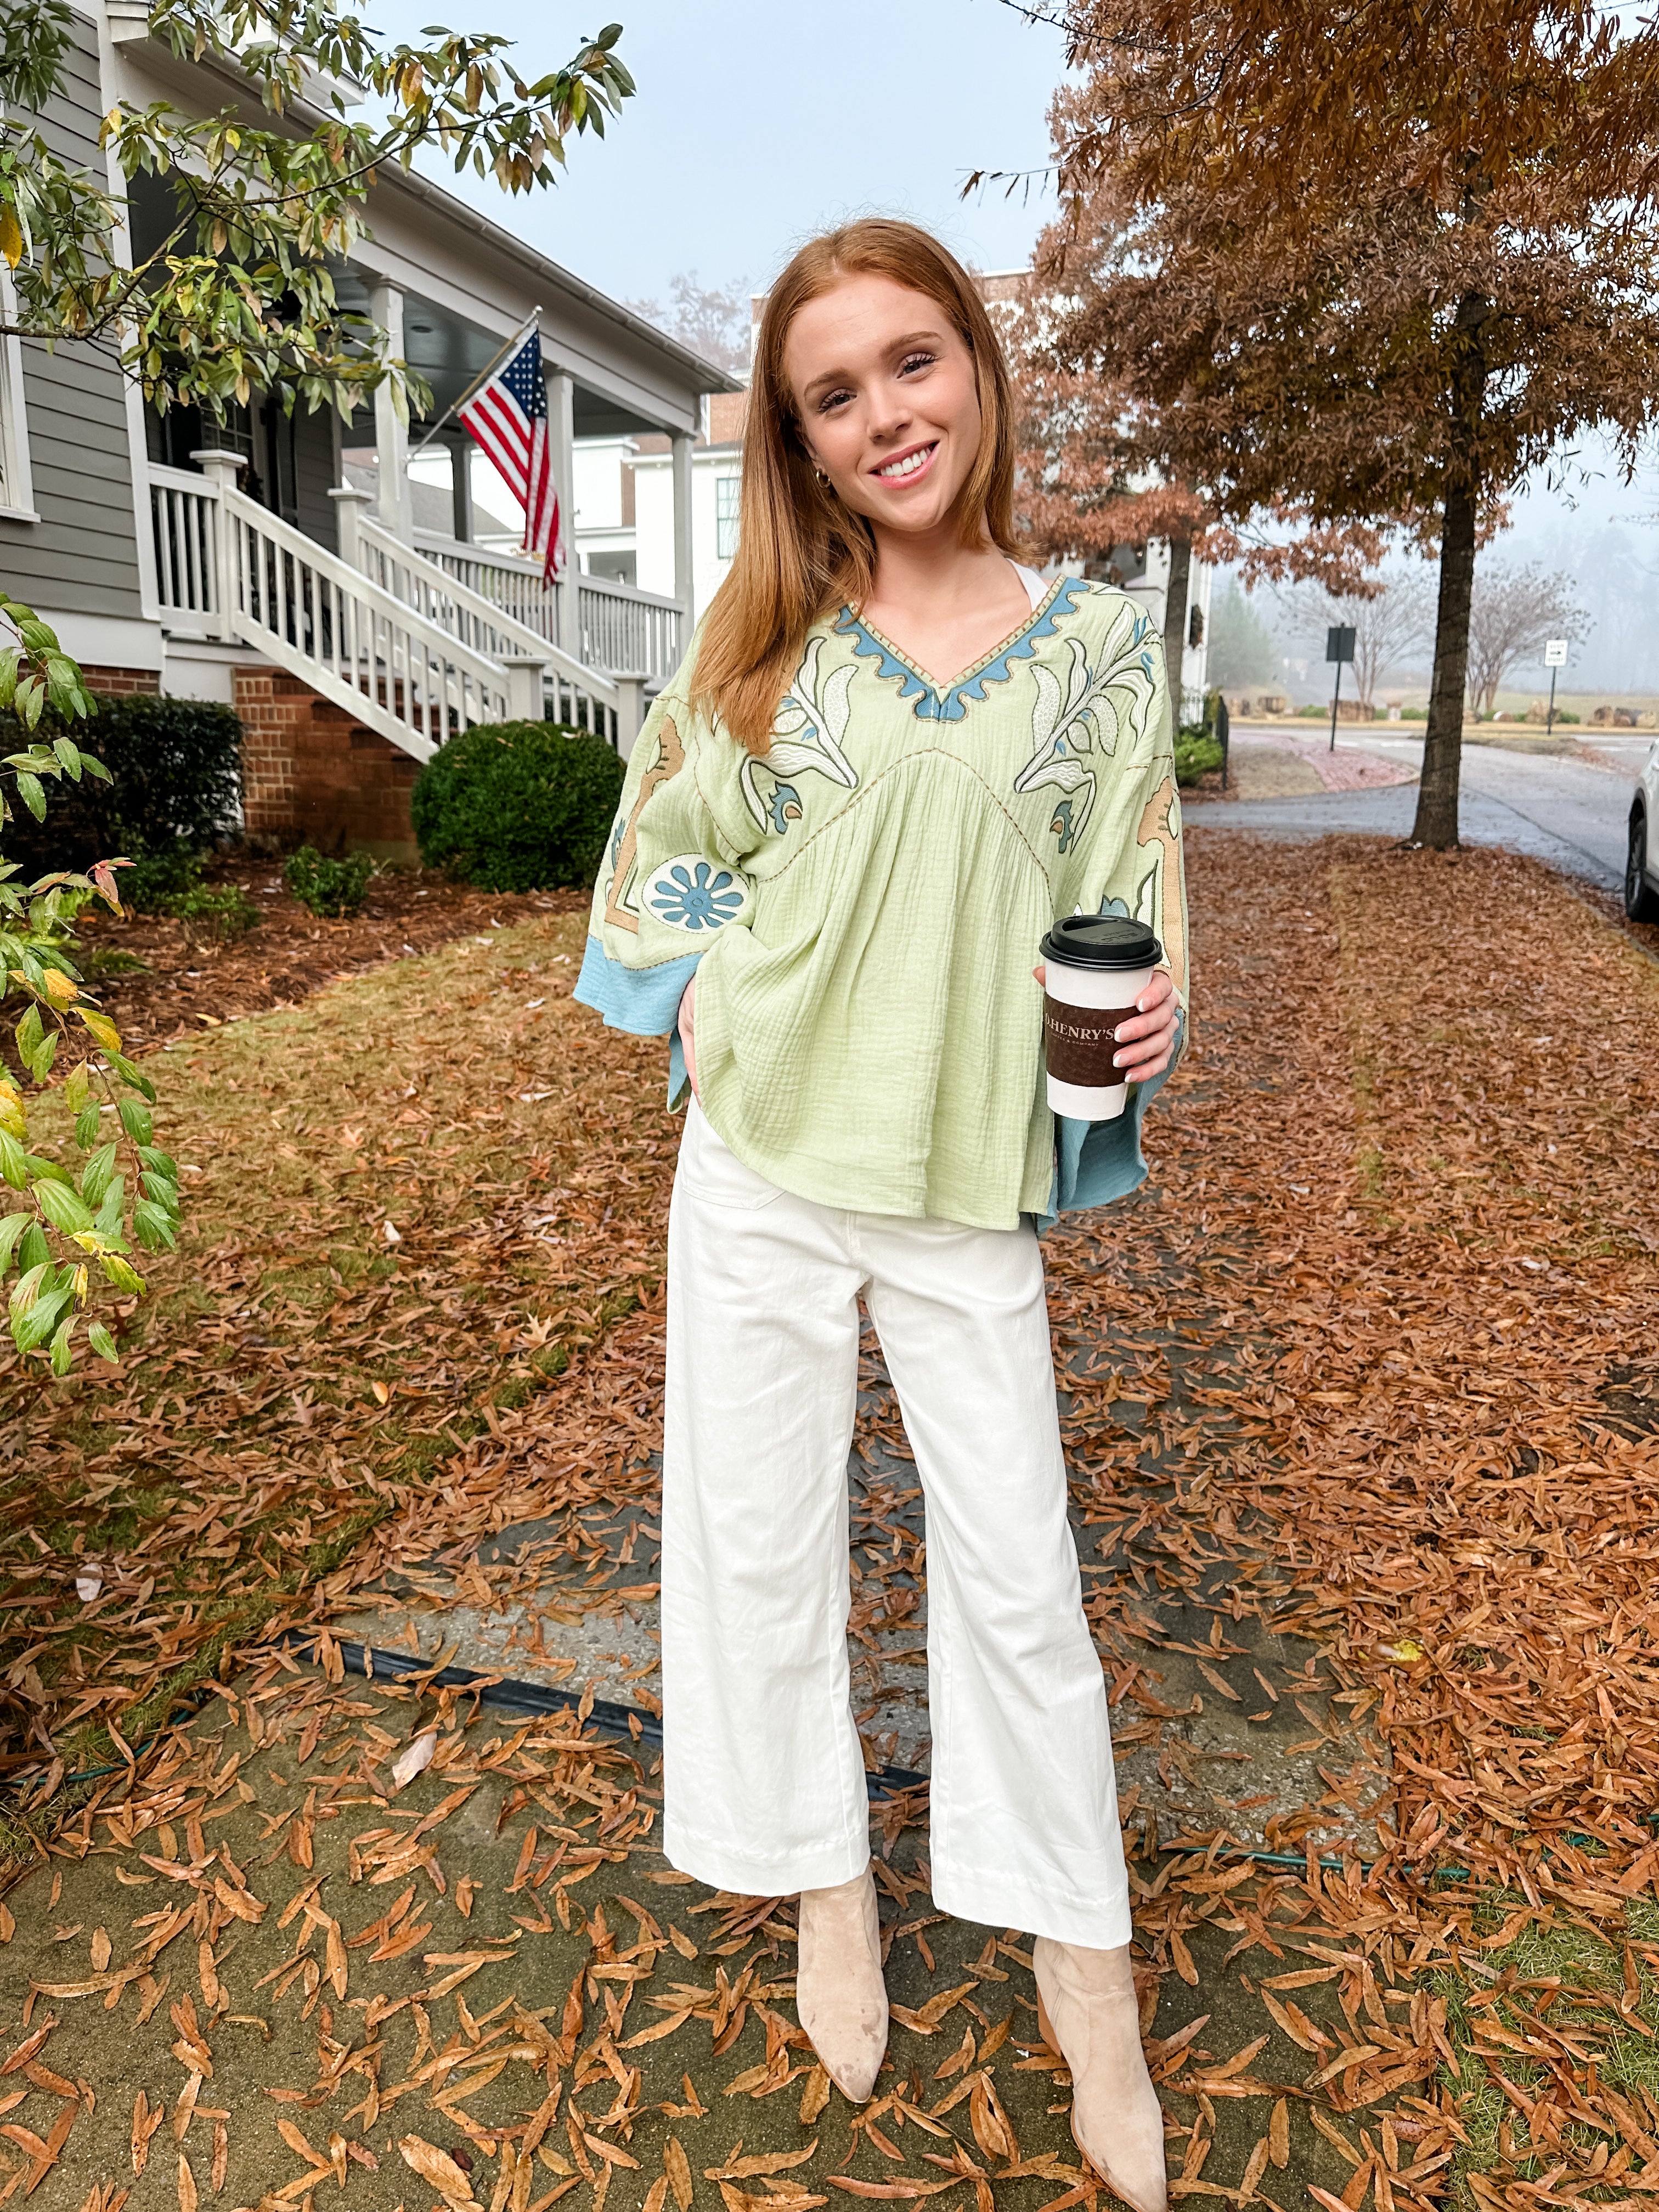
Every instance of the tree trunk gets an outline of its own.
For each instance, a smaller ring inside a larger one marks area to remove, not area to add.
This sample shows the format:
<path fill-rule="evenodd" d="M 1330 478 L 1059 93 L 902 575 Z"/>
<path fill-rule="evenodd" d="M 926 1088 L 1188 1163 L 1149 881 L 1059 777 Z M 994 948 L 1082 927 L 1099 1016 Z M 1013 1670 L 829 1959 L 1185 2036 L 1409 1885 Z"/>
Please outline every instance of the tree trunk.
<path fill-rule="evenodd" d="M 1432 680 L 1416 816 L 1410 842 L 1449 850 L 1459 843 L 1459 795 L 1480 471 L 1479 441 L 1487 373 L 1484 355 L 1483 325 L 1491 303 L 1478 294 L 1465 294 L 1458 304 L 1451 390 L 1452 448 L 1443 508 Z"/>
<path fill-rule="evenodd" d="M 1468 491 L 1456 491 L 1447 496 L 1443 523 L 1433 674 L 1417 810 L 1411 842 L 1443 850 L 1458 845 L 1462 737 L 1465 705 L 1469 623 L 1476 542 L 1476 501 Z"/>
<path fill-rule="evenodd" d="M 1182 673 L 1187 633 L 1191 565 L 1191 540 L 1186 538 L 1173 538 L 1169 541 L 1170 566 L 1164 629 L 1164 647 L 1171 700 L 1172 727 L 1177 732 L 1182 725 Z"/>

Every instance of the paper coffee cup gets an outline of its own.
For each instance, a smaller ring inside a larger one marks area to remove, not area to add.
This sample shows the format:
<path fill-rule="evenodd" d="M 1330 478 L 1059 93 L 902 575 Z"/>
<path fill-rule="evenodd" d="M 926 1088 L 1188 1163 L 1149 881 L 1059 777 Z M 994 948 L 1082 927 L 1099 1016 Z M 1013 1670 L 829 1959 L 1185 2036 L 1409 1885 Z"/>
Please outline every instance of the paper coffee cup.
<path fill-rule="evenodd" d="M 1162 947 L 1150 927 L 1121 916 L 1075 915 L 1058 921 L 1039 948 L 1046 968 L 1044 1022 L 1048 1100 L 1053 1111 L 1067 1117 L 1096 1122 L 1121 1115 L 1127 1102 L 1127 1079 L 1114 1065 L 1117 1024 L 1133 1015 L 1136 1001 L 1164 956 Z"/>

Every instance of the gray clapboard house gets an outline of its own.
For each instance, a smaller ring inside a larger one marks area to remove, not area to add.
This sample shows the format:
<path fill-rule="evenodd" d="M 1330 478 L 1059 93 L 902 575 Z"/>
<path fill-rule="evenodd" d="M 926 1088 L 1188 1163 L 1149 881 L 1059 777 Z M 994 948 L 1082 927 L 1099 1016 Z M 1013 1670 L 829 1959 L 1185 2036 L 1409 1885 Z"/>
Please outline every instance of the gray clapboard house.
<path fill-rule="evenodd" d="M 338 280 L 344 301 L 370 314 L 433 389 L 432 418 L 448 409 L 526 319 L 537 315 L 548 383 L 555 472 L 572 544 L 575 440 L 666 434 L 672 458 L 676 558 L 672 596 L 568 568 L 550 591 L 533 563 L 476 535 L 465 435 L 452 422 L 428 451 L 450 459 L 447 485 L 410 482 L 410 436 L 386 398 L 349 424 L 261 401 L 214 426 L 187 408 L 158 416 L 123 379 L 108 348 L 0 338 L 0 586 L 38 608 L 105 693 L 149 690 L 233 702 L 246 725 L 246 808 L 248 830 L 395 852 L 409 847 L 408 791 L 418 763 L 459 726 L 543 711 L 599 731 L 627 753 L 650 694 L 671 674 L 690 631 L 692 453 L 707 394 L 738 388 L 732 379 L 439 187 L 392 170 L 373 188 L 365 238 Z M 154 37 L 138 0 L 78 0 L 66 87 L 40 122 L 55 150 L 129 193 L 98 146 L 99 118 L 116 103 L 165 100 L 193 114 L 256 106 L 233 66 L 181 60 Z M 167 203 L 142 178 L 126 198 L 129 245 L 141 255 L 164 236 Z"/>

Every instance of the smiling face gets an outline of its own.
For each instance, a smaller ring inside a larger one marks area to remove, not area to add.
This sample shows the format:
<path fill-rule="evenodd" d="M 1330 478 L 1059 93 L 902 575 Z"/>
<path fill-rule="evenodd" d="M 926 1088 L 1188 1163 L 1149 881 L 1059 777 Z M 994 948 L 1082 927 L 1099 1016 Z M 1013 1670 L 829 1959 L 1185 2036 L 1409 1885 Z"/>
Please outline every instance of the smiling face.
<path fill-rule="evenodd" d="M 794 317 L 784 344 L 784 368 L 806 449 L 845 506 L 882 530 L 920 536 L 947 526 L 979 451 L 982 426 L 973 356 L 939 301 L 884 276 L 854 274 L 804 305 Z"/>

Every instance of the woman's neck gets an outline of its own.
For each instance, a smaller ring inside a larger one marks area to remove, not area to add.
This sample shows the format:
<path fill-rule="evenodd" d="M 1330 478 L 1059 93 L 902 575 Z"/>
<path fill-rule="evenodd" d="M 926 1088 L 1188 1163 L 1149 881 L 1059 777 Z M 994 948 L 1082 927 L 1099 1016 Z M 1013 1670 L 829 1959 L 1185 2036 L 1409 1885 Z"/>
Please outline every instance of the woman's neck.
<path fill-rule="evenodd" d="M 1010 577 L 1008 559 L 986 538 L 976 548 L 962 545 L 952 517 L 936 531 L 920 535 L 876 530 L 876 569 L 868 606 L 908 610 L 922 618 L 982 599 L 992 601 L 1007 595 Z"/>

